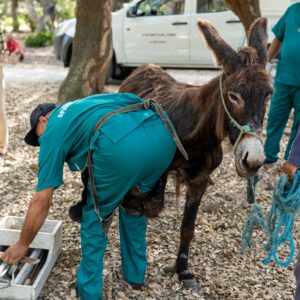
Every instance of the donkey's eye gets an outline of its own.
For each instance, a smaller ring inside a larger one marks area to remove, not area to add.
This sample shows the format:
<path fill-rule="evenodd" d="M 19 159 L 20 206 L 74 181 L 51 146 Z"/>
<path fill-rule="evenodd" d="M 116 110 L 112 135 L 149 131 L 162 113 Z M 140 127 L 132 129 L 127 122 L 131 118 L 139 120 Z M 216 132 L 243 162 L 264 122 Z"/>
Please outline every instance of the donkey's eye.
<path fill-rule="evenodd" d="M 228 94 L 229 100 L 238 104 L 239 103 L 241 99 L 240 95 L 233 92 L 228 92 Z"/>

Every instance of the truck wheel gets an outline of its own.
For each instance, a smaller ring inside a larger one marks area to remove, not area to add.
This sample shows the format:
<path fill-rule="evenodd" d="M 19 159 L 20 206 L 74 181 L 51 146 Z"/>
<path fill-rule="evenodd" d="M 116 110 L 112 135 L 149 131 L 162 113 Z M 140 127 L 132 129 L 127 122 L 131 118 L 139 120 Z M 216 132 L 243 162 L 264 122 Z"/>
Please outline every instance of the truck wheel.
<path fill-rule="evenodd" d="M 111 83 L 111 81 L 112 81 L 114 77 L 114 73 L 115 65 L 114 59 L 111 60 L 111 61 L 105 77 L 105 83 Z"/>
<path fill-rule="evenodd" d="M 65 56 L 64 65 L 64 67 L 69 67 L 70 65 L 71 58 L 72 54 L 72 45 L 71 43 L 67 50 L 67 52 Z"/>
<path fill-rule="evenodd" d="M 117 64 L 116 63 L 114 59 L 112 59 L 106 74 L 105 79 L 105 83 L 114 84 L 118 84 L 130 74 L 129 69 L 123 67 Z"/>

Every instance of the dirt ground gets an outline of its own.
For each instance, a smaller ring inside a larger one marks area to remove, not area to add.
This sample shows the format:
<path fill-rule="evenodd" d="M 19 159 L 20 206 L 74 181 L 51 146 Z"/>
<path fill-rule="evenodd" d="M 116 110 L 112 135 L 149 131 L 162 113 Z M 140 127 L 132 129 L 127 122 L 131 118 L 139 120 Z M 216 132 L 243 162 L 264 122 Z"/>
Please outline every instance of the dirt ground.
<path fill-rule="evenodd" d="M 247 300 L 252 299 L 289 300 L 293 299 L 295 284 L 293 272 L 294 265 L 285 268 L 279 267 L 274 264 L 264 265 L 261 261 L 265 256 L 262 245 L 266 238 L 265 234 L 256 229 L 254 236 L 255 247 L 243 255 L 240 254 L 241 236 L 243 225 L 250 211 L 250 207 L 245 198 L 245 181 L 236 175 L 232 154 L 226 154 L 222 164 L 213 175 L 214 185 L 209 187 L 203 199 L 199 212 L 190 254 L 190 267 L 202 288 L 198 294 L 183 289 L 176 276 L 164 273 L 163 268 L 175 260 L 178 247 L 180 223 L 184 202 L 184 191 L 181 195 L 180 210 L 176 209 L 174 185 L 170 179 L 166 193 L 166 206 L 160 217 L 149 221 L 147 238 L 148 244 L 148 267 L 146 279 L 146 287 L 141 291 L 133 291 L 122 279 L 120 272 L 120 262 L 119 241 L 117 218 L 114 220 L 110 234 L 110 241 L 106 252 L 103 289 L 104 299 L 125 300 L 179 300 L 183 299 L 222 300 Z M 23 216 L 34 191 L 37 180 L 37 163 L 38 149 L 27 146 L 22 140 L 29 127 L 29 116 L 32 108 L 40 102 L 51 101 L 55 102 L 59 84 L 36 84 L 8 83 L 6 89 L 7 100 L 6 105 L 10 136 L 8 152 L 4 157 L 0 157 L 0 217 L 8 215 Z M 68 207 L 80 198 L 81 187 L 79 174 L 74 174 L 65 169 L 64 186 L 56 191 L 48 218 L 62 220 L 63 224 L 63 232 L 62 251 L 51 274 L 44 287 L 40 299 L 76 299 L 75 286 L 77 268 L 81 257 L 79 225 L 73 223 L 68 216 Z M 261 170 L 262 177 L 257 189 L 257 198 L 265 214 L 271 203 L 272 190 L 280 173 L 280 165 L 276 165 L 267 170 Z M 50 67 L 59 64 L 53 57 L 53 52 L 48 48 L 47 54 L 40 50 L 32 50 L 27 53 L 23 68 L 44 64 Z M 289 132 L 287 129 L 282 146 L 284 150 Z M 298 222 L 294 233 L 295 239 L 299 237 Z M 109 86 L 109 91 L 116 91 L 118 86 Z"/>

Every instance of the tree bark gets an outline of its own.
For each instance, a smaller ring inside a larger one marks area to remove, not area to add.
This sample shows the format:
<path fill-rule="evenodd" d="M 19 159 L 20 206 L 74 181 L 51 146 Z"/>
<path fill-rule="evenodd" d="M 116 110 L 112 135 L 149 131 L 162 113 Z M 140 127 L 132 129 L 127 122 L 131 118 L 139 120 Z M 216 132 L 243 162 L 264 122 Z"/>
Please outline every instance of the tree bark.
<path fill-rule="evenodd" d="M 40 2 L 43 12 L 43 14 L 41 18 L 41 21 L 43 25 L 43 27 L 47 28 L 51 28 L 52 26 L 50 22 L 49 8 L 53 5 L 54 1 L 52 0 L 42 0 L 38 1 Z"/>
<path fill-rule="evenodd" d="M 260 9 L 259 0 L 225 0 L 225 1 L 227 5 L 240 19 L 244 27 L 246 32 L 248 33 L 251 25 L 256 18 L 261 17 L 261 13 Z"/>
<path fill-rule="evenodd" d="M 26 6 L 27 6 L 27 10 L 29 18 L 34 25 L 36 31 L 41 31 L 45 29 L 45 28 L 44 24 L 43 24 L 41 19 L 36 12 L 34 2 L 33 0 L 25 0 Z"/>
<path fill-rule="evenodd" d="M 105 76 L 109 66 L 112 54 L 111 14 L 111 0 L 77 0 L 76 18 L 77 18 L 75 37 L 73 41 L 72 56 L 70 67 L 67 77 L 61 85 L 59 89 L 59 102 L 64 102 L 78 99 L 90 95 L 103 92 Z"/>
<path fill-rule="evenodd" d="M 13 23 L 13 31 L 16 32 L 19 30 L 19 25 L 17 12 L 18 10 L 18 0 L 12 0 L 11 5 L 11 12 Z"/>

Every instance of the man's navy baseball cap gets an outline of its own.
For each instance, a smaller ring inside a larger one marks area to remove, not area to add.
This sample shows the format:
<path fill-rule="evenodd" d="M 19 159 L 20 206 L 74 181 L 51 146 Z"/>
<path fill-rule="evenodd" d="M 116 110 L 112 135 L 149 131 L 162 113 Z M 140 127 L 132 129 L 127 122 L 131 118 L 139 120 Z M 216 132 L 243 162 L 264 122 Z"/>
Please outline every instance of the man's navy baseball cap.
<path fill-rule="evenodd" d="M 36 135 L 35 130 L 38 124 L 40 116 L 44 116 L 55 108 L 57 106 L 53 103 L 42 103 L 44 104 L 39 104 L 32 112 L 30 118 L 30 124 L 31 128 L 29 132 L 25 136 L 24 140 L 28 145 L 35 146 L 40 146 L 39 141 L 38 142 L 39 137 Z"/>

